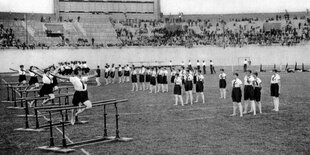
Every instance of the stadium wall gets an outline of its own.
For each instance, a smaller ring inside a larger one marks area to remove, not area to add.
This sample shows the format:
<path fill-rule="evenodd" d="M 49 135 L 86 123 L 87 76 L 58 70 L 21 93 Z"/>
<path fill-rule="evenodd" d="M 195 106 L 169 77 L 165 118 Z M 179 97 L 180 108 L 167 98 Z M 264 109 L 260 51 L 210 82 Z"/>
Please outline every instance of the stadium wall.
<path fill-rule="evenodd" d="M 149 65 L 156 65 L 155 61 L 163 61 L 162 65 L 168 65 L 170 60 L 172 60 L 174 65 L 180 65 L 181 61 L 183 61 L 187 64 L 189 58 L 194 66 L 197 60 L 206 60 L 208 66 L 209 59 L 212 59 L 216 66 L 229 66 L 238 64 L 238 58 L 243 57 L 250 57 L 253 65 L 261 65 L 259 64 L 267 65 L 280 64 L 284 65 L 288 62 L 291 66 L 296 62 L 301 63 L 310 64 L 310 45 L 305 46 L 285 47 L 278 46 L 266 47 L 253 46 L 238 48 L 234 48 L 230 47 L 225 49 L 217 47 L 195 47 L 190 49 L 182 47 L 130 47 L 126 48 L 88 49 L 57 49 L 43 50 L 39 49 L 35 50 L 0 50 L 0 72 L 8 72 L 10 68 L 18 68 L 19 65 L 24 64 L 27 69 L 31 65 L 35 65 L 42 68 L 52 64 L 56 64 L 59 62 L 81 60 L 87 61 L 89 67 L 94 68 L 99 65 L 103 68 L 106 63 L 125 64 L 132 62 L 137 62 L 146 61 L 153 62 Z"/>

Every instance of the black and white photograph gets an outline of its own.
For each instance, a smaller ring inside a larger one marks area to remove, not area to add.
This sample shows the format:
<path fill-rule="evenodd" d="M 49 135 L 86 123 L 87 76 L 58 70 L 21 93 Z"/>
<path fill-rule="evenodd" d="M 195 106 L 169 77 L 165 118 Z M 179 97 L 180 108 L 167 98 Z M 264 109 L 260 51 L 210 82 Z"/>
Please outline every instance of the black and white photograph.
<path fill-rule="evenodd" d="M 250 154 L 267 155 L 273 154 L 306 155 L 310 153 L 310 0 L 157 0 L 0 0 L 0 155 L 39 155 L 43 154 L 94 155 L 244 155 Z"/>

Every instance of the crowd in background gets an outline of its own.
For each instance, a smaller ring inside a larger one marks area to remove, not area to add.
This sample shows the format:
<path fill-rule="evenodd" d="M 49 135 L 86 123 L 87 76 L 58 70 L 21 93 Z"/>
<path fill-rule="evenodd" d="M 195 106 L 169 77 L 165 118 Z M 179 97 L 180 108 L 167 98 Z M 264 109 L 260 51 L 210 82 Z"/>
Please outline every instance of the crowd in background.
<path fill-rule="evenodd" d="M 310 40 L 310 18 L 305 17 L 293 17 L 276 15 L 275 18 L 269 18 L 264 20 L 260 20 L 257 18 L 248 18 L 232 19 L 225 21 L 222 19 L 218 19 L 217 22 L 206 20 L 196 19 L 198 20 L 182 20 L 182 18 L 170 19 L 165 17 L 164 21 L 160 20 L 156 21 L 146 21 L 132 20 L 129 22 L 118 22 L 117 24 L 111 20 L 111 22 L 115 30 L 117 38 L 121 42 L 113 43 L 100 43 L 91 38 L 91 40 L 80 38 L 74 43 L 67 38 L 62 37 L 62 41 L 55 46 L 60 47 L 71 46 L 76 48 L 84 46 L 91 47 L 112 47 L 141 46 L 184 46 L 190 48 L 196 46 L 207 46 L 230 47 L 240 47 L 250 45 L 272 46 L 273 45 L 292 46 L 305 43 Z M 9 27 L 5 28 L 0 24 L 0 47 L 3 48 L 13 47 L 25 49 L 35 49 L 36 47 L 49 49 L 49 43 L 22 43 L 19 39 L 15 39 L 13 30 Z M 269 23 L 271 24 L 278 23 L 282 25 L 279 27 L 272 27 L 266 30 L 265 25 Z"/>

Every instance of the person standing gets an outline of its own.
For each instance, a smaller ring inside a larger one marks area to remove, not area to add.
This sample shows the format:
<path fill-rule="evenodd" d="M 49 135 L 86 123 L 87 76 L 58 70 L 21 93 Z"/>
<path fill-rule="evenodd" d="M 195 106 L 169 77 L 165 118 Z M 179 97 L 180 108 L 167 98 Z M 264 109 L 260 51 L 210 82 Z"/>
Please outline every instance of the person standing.
<path fill-rule="evenodd" d="M 147 67 L 146 70 L 146 77 L 145 75 L 146 79 L 145 83 L 146 81 L 146 87 L 145 85 L 146 89 L 146 90 L 150 89 L 151 73 L 151 71 L 149 67 Z"/>
<path fill-rule="evenodd" d="M 111 79 L 110 83 L 114 84 L 115 80 L 115 70 L 116 72 L 115 66 L 113 63 L 110 69 L 110 75 Z"/>
<path fill-rule="evenodd" d="M 168 92 L 169 88 L 168 90 L 168 71 L 165 67 L 162 73 L 163 73 L 163 85 L 162 92 L 165 93 L 163 92 Z"/>
<path fill-rule="evenodd" d="M 221 74 L 219 76 L 219 83 L 220 95 L 220 99 L 226 99 L 226 72 L 225 74 L 224 69 L 219 70 L 221 71 Z"/>
<path fill-rule="evenodd" d="M 234 79 L 232 81 L 232 93 L 231 95 L 233 103 L 233 114 L 230 115 L 232 116 L 236 116 L 236 111 L 239 106 L 239 109 L 240 117 L 244 116 L 243 115 L 243 111 L 241 102 L 242 94 L 241 88 L 242 84 L 242 81 L 238 78 L 239 74 L 238 73 L 234 73 Z"/>
<path fill-rule="evenodd" d="M 247 109 L 248 105 L 248 102 L 250 102 L 251 108 L 252 109 L 248 112 L 253 112 L 253 115 L 256 115 L 256 108 L 254 100 L 254 89 L 253 84 L 254 78 L 251 73 L 252 73 L 251 70 L 248 70 L 246 76 L 244 78 L 244 112 L 242 113 L 246 114 L 248 113 Z"/>
<path fill-rule="evenodd" d="M 174 85 L 175 83 L 174 88 L 175 104 L 173 105 L 178 105 L 178 98 L 180 101 L 182 106 L 184 106 L 182 95 L 182 79 L 179 75 L 178 73 L 175 74 Z"/>
<path fill-rule="evenodd" d="M 136 87 L 136 91 L 138 91 L 137 74 L 137 68 L 135 67 L 133 67 L 133 70 L 131 74 L 132 86 L 132 90 L 130 91 L 134 91 Z"/>
<path fill-rule="evenodd" d="M 105 79 L 106 81 L 106 85 L 110 84 L 109 83 L 109 81 L 110 69 L 108 64 L 106 64 L 104 72 Z"/>
<path fill-rule="evenodd" d="M 184 104 L 188 104 L 188 103 L 190 99 L 190 104 L 193 104 L 193 96 L 192 92 L 193 86 L 193 77 L 189 70 L 186 70 L 185 79 L 185 85 L 186 99 L 186 103 Z"/>
<path fill-rule="evenodd" d="M 156 88 L 156 76 L 157 72 L 156 74 L 156 69 L 152 68 L 151 71 L 150 87 L 150 92 L 151 94 L 154 87 L 154 89 L 155 95 L 157 93 Z"/>
<path fill-rule="evenodd" d="M 121 65 L 119 63 L 118 72 L 119 83 L 123 83 L 122 82 L 124 83 L 125 79 L 123 79 L 123 69 Z"/>
<path fill-rule="evenodd" d="M 253 83 L 254 89 L 254 99 L 257 104 L 258 104 L 259 112 L 261 114 L 262 114 L 262 110 L 261 97 L 262 82 L 261 80 L 258 76 L 258 74 L 256 71 L 254 74 L 253 72 L 254 79 Z"/>
<path fill-rule="evenodd" d="M 96 71 L 97 75 L 95 79 L 98 87 L 101 86 L 100 80 L 101 72 L 100 67 L 98 64 Z"/>
<path fill-rule="evenodd" d="M 210 70 L 212 75 L 213 73 L 216 74 L 216 72 L 214 68 L 214 64 L 212 60 L 210 60 Z"/>
<path fill-rule="evenodd" d="M 161 67 L 158 68 L 157 77 L 157 83 L 158 89 L 157 87 L 157 92 L 160 92 L 160 89 L 161 87 L 163 92 L 163 71 Z"/>
<path fill-rule="evenodd" d="M 247 70 L 248 63 L 247 59 L 245 59 L 243 65 L 244 63 L 243 67 L 245 73 Z"/>
<path fill-rule="evenodd" d="M 206 72 L 206 64 L 204 60 L 203 61 L 203 73 L 205 76 Z"/>
<path fill-rule="evenodd" d="M 173 83 L 174 83 L 175 78 L 176 74 L 175 68 L 172 68 L 171 73 L 171 78 L 170 82 Z M 179 76 L 180 76 L 180 75 L 179 74 Z"/>
<path fill-rule="evenodd" d="M 197 81 L 196 79 L 196 99 L 195 103 L 199 102 L 198 101 L 198 100 L 200 94 L 202 98 L 202 102 L 203 104 L 205 103 L 204 90 L 204 77 L 201 73 L 201 70 L 198 70 L 198 75 L 196 77 Z"/>
<path fill-rule="evenodd" d="M 200 68 L 200 63 L 198 59 L 197 61 L 197 69 L 199 72 Z"/>
<path fill-rule="evenodd" d="M 191 60 L 189 60 L 188 65 L 188 69 L 191 70 L 192 70 L 192 67 Z"/>
<path fill-rule="evenodd" d="M 144 92 L 145 88 L 145 74 L 146 70 L 144 66 L 142 66 L 142 67 L 139 71 L 139 78 L 140 86 L 140 90 L 143 90 Z"/>
<path fill-rule="evenodd" d="M 275 68 L 273 71 L 273 75 L 271 77 L 271 84 L 270 89 L 271 95 L 273 98 L 274 109 L 272 110 L 278 112 L 279 110 L 279 97 L 281 88 L 280 77 L 278 73 L 277 75 L 277 71 Z"/>
<path fill-rule="evenodd" d="M 130 72 L 130 68 L 128 64 L 127 64 L 124 70 L 124 75 L 126 83 L 127 82 L 129 82 Z"/>

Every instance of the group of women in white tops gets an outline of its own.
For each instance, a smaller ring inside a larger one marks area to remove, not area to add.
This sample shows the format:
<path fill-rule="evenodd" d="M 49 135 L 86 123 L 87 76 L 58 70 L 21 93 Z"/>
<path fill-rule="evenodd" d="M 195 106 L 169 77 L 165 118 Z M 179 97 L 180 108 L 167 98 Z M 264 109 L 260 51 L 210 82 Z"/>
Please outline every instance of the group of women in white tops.
<path fill-rule="evenodd" d="M 73 97 L 72 102 L 74 106 L 80 106 L 81 108 L 77 110 L 72 110 L 71 124 L 75 124 L 75 117 L 86 109 L 92 108 L 92 104 L 88 97 L 87 86 L 86 82 L 91 78 L 97 77 L 97 73 L 90 75 L 86 69 L 76 65 L 73 71 L 73 76 L 67 72 L 63 74 L 63 70 L 61 68 L 56 68 L 55 66 L 51 66 L 42 70 L 35 66 L 31 66 L 28 70 L 24 69 L 24 65 L 21 65 L 19 70 L 10 69 L 19 73 L 19 83 L 23 85 L 27 84 L 26 79 L 26 73 L 29 73 L 30 77 L 29 85 L 30 89 L 39 88 L 39 84 L 37 76 L 39 76 L 42 78 L 43 86 L 40 88 L 39 95 L 41 97 L 48 95 L 47 99 L 43 100 L 42 105 L 45 105 L 49 101 L 55 98 L 54 91 L 58 89 L 57 84 L 58 86 L 57 78 L 67 80 L 72 83 L 75 90 L 74 96 Z M 31 107 L 33 102 L 31 102 L 30 105 Z"/>
<path fill-rule="evenodd" d="M 204 90 L 204 76 L 199 68 L 190 68 L 186 69 L 183 67 L 177 70 L 173 67 L 147 67 L 143 66 L 139 67 L 131 66 L 127 65 L 123 67 L 120 65 L 116 68 L 113 63 L 110 67 L 107 63 L 104 70 L 104 74 L 107 84 L 115 82 L 115 74 L 118 74 L 119 83 L 132 82 L 132 91 L 143 90 L 141 91 L 149 90 L 149 93 L 168 92 L 168 81 L 169 73 L 167 68 L 170 68 L 170 82 L 174 84 L 173 93 L 175 96 L 175 106 L 179 101 L 183 107 L 184 105 L 182 94 L 182 88 L 183 86 L 186 94 L 185 104 L 193 104 L 193 89 L 195 86 L 196 96 L 196 103 L 199 102 L 199 97 L 203 98 L 201 103 L 205 103 Z M 73 109 L 71 123 L 74 124 L 74 117 L 85 110 L 92 107 L 92 105 L 88 98 L 87 87 L 86 81 L 87 82 L 89 78 L 100 78 L 100 69 L 98 65 L 94 74 L 89 75 L 89 70 L 78 66 L 78 63 L 74 63 L 73 75 L 62 69 L 61 63 L 59 68 L 52 66 L 42 70 L 32 65 L 27 71 L 22 64 L 19 70 L 10 69 L 19 73 L 19 80 L 20 84 L 26 84 L 26 72 L 31 76 L 29 83 L 30 89 L 37 88 L 39 87 L 37 76 L 42 77 L 43 85 L 40 91 L 40 96 L 48 95 L 50 97 L 42 102 L 43 105 L 55 98 L 54 91 L 57 90 L 57 78 L 68 80 L 73 84 L 75 91 L 73 99 L 73 104 L 76 106 L 84 106 L 76 112 Z M 253 115 L 256 115 L 256 102 L 258 105 L 259 113 L 262 113 L 261 96 L 262 81 L 258 76 L 258 72 L 252 73 L 249 69 L 244 79 L 244 107 L 241 103 L 242 93 L 241 88 L 243 83 L 238 77 L 238 73 L 234 73 L 234 78 L 232 81 L 232 90 L 231 95 L 233 103 L 233 114 L 230 116 L 235 116 L 237 108 L 239 107 L 239 112 L 241 117 L 245 114 L 253 112 Z M 280 78 L 279 74 L 277 74 L 277 70 L 273 70 L 273 74 L 271 78 L 271 83 L 270 90 L 274 105 L 274 111 L 279 111 Z M 219 80 L 220 98 L 226 99 L 226 75 L 223 68 L 219 76 Z M 247 111 L 249 102 L 251 105 L 251 110 Z"/>
<path fill-rule="evenodd" d="M 234 78 L 232 81 L 232 90 L 233 110 L 233 114 L 230 116 L 235 116 L 237 108 L 239 107 L 239 114 L 241 118 L 244 114 L 253 113 L 253 115 L 256 115 L 256 105 L 258 105 L 260 115 L 262 113 L 261 94 L 262 84 L 262 80 L 258 77 L 258 73 L 256 72 L 252 74 L 251 70 L 247 70 L 244 79 L 244 93 L 243 91 L 244 97 L 244 103 L 243 107 L 241 103 L 242 97 L 242 92 L 241 88 L 243 83 L 242 82 L 238 77 L 239 75 L 238 73 L 234 73 Z M 271 79 L 270 92 L 273 99 L 274 109 L 272 110 L 278 112 L 279 110 L 279 97 L 281 88 L 280 77 L 277 70 L 275 68 L 271 77 Z M 250 102 L 250 111 L 248 111 L 248 105 Z"/>

